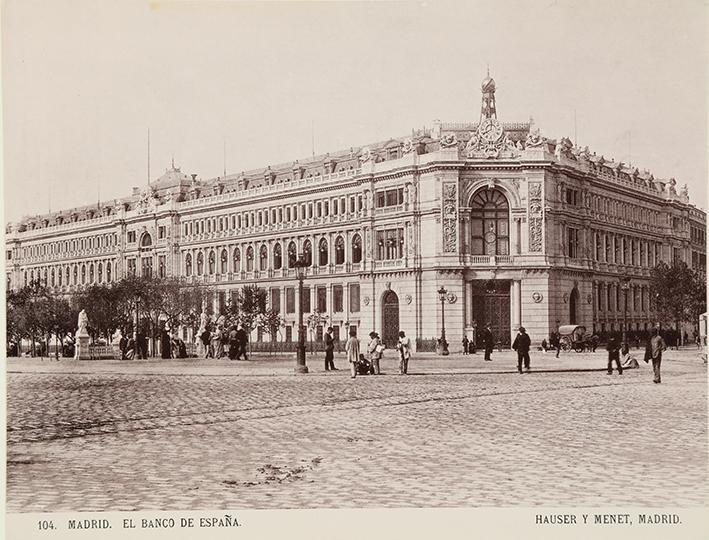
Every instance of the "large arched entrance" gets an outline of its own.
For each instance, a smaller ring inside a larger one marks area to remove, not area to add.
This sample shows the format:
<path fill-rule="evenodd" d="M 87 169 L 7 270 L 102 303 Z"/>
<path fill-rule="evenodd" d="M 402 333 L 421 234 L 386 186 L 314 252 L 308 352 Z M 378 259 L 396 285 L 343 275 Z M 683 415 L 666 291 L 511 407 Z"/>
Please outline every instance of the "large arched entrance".
<path fill-rule="evenodd" d="M 578 324 L 578 316 L 577 312 L 579 295 L 578 289 L 575 286 L 571 293 L 569 299 L 569 324 Z"/>
<path fill-rule="evenodd" d="M 385 345 L 390 348 L 394 347 L 398 341 L 399 323 L 399 300 L 397 294 L 393 291 L 389 291 L 384 294 L 382 302 L 382 339 Z"/>

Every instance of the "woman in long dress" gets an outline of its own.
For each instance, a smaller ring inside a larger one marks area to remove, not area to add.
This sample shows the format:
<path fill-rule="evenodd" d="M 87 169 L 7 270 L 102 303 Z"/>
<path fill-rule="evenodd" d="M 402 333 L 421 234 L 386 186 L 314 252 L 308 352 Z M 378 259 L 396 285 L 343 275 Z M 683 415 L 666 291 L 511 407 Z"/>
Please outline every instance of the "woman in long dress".
<path fill-rule="evenodd" d="M 360 350 L 359 341 L 356 336 L 356 328 L 350 328 L 349 337 L 345 347 L 347 359 L 350 365 L 351 371 L 351 378 L 355 378 L 357 371 L 357 363 L 359 362 Z"/>

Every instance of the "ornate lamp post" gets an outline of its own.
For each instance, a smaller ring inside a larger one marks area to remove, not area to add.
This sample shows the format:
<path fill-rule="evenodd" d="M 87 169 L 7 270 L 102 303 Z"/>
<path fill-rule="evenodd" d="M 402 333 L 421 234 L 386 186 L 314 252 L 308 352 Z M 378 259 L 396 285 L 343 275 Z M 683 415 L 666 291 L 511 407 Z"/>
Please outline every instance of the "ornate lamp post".
<path fill-rule="evenodd" d="M 295 373 L 308 373 L 308 369 L 306 365 L 305 338 L 305 334 L 303 322 L 303 286 L 307 265 L 302 254 L 294 264 L 299 290 L 298 323 L 298 340 Z"/>
<path fill-rule="evenodd" d="M 447 291 L 442 285 L 438 291 L 437 290 L 441 304 L 442 324 L 440 341 L 438 354 L 443 355 L 449 355 L 448 344 L 446 340 L 445 327 L 445 304 Z"/>
<path fill-rule="evenodd" d="M 623 347 L 627 347 L 627 319 L 628 297 L 628 293 L 630 286 L 630 277 L 626 276 L 622 276 L 620 286 L 624 293 L 624 303 L 623 320 L 623 324 L 622 343 Z"/>

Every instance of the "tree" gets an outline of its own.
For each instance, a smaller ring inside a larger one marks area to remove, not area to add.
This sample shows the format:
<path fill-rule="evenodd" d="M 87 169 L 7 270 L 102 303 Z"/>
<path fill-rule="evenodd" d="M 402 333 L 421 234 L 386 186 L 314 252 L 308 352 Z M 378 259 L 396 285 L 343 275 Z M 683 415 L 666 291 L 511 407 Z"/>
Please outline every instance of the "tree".
<path fill-rule="evenodd" d="M 651 271 L 650 291 L 651 297 L 654 301 L 654 308 L 661 322 L 673 322 L 678 329 L 681 322 L 697 323 L 700 314 L 706 311 L 706 283 L 704 275 L 692 269 L 685 263 L 681 261 L 675 261 L 671 266 L 663 262 L 658 263 Z"/>
<path fill-rule="evenodd" d="M 258 317 L 258 326 L 268 333 L 270 337 L 270 344 L 269 351 L 273 351 L 273 344 L 276 340 L 276 337 L 281 327 L 284 327 L 285 322 L 278 312 L 269 307 Z"/>
<path fill-rule="evenodd" d="M 327 323 L 328 319 L 327 315 L 323 315 L 320 311 L 315 311 L 308 316 L 306 320 L 306 324 L 310 332 L 310 342 L 311 354 L 314 354 L 313 345 L 315 338 L 315 331 L 318 326 L 323 325 Z"/>

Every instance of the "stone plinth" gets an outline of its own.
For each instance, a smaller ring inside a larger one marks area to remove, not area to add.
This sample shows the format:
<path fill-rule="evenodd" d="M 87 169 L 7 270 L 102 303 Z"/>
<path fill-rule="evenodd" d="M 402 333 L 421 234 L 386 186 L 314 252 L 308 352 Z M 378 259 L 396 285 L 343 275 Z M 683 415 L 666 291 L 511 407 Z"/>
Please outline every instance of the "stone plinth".
<path fill-rule="evenodd" d="M 76 348 L 75 359 L 80 360 L 90 360 L 91 358 L 89 348 L 90 335 L 76 335 Z"/>

